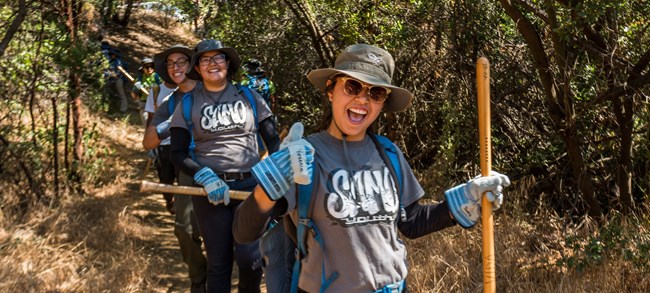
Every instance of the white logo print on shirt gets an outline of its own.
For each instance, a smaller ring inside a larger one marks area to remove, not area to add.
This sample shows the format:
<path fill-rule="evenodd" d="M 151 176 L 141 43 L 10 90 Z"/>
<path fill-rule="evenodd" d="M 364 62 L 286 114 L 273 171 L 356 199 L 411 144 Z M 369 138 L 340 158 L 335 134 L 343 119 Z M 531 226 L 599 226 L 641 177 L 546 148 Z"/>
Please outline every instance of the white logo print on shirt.
<path fill-rule="evenodd" d="M 202 109 L 200 122 L 202 129 L 212 132 L 235 129 L 239 128 L 242 129 L 246 126 L 246 120 L 248 109 L 243 101 L 237 101 L 233 104 L 227 103 L 206 106 Z"/>
<path fill-rule="evenodd" d="M 369 224 L 375 222 L 391 222 L 395 219 L 396 213 L 399 207 L 399 200 L 393 179 L 388 168 L 384 166 L 382 170 L 365 170 L 357 172 L 351 177 L 349 172 L 345 170 L 338 170 L 333 173 L 331 177 L 331 182 L 328 186 L 332 189 L 330 193 L 326 194 L 326 201 L 327 213 L 340 224 L 344 226 L 352 226 Z"/>

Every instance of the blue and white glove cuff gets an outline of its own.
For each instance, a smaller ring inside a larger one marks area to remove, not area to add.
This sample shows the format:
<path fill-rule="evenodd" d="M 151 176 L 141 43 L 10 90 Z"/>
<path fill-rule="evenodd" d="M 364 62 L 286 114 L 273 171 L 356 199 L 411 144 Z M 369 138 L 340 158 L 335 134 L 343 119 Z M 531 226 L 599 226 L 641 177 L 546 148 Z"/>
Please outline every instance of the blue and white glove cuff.
<path fill-rule="evenodd" d="M 203 186 L 207 184 L 207 180 L 213 177 L 213 176 L 216 177 L 216 174 L 208 167 L 204 167 L 198 171 L 194 176 L 194 181 Z"/>
<path fill-rule="evenodd" d="M 288 151 L 285 155 L 278 157 L 278 162 L 276 163 L 273 156 L 266 159 L 254 165 L 251 171 L 258 184 L 262 187 L 269 198 L 273 201 L 275 201 L 284 196 L 288 191 L 292 182 L 288 182 L 284 174 L 291 172 L 291 162 L 289 158 Z M 292 174 L 288 174 L 287 175 L 292 176 Z"/>
<path fill-rule="evenodd" d="M 466 195 L 470 192 L 467 188 L 467 184 L 462 184 L 445 191 L 445 196 L 450 210 L 457 223 L 464 228 L 470 228 L 474 226 L 480 215 L 480 207 L 478 204 L 469 202 Z"/>

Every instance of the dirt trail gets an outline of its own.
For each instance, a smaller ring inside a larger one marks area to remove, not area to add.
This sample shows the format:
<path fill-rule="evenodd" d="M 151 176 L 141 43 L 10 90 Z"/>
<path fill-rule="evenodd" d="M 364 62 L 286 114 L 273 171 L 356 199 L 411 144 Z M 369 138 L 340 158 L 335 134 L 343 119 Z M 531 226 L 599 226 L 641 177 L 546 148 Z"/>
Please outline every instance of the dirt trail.
<path fill-rule="evenodd" d="M 152 194 L 138 192 L 141 179 L 157 182 L 156 169 L 152 165 L 143 179 L 142 175 L 148 159 L 146 152 L 142 148 L 141 143 L 144 132 L 139 123 L 127 123 L 129 121 L 101 119 L 103 138 L 110 142 L 110 148 L 114 150 L 114 157 L 108 163 L 108 171 L 103 174 L 110 183 L 89 192 L 97 200 L 101 200 L 101 205 L 117 208 L 121 210 L 119 218 L 127 219 L 129 223 L 125 225 L 133 237 L 143 239 L 141 246 L 136 253 L 147 253 L 146 258 L 152 259 L 149 269 L 154 271 L 147 274 L 154 276 L 154 287 L 149 286 L 148 291 L 153 292 L 189 292 L 190 283 L 187 274 L 186 266 L 183 262 L 174 233 L 174 217 L 166 210 L 162 194 Z M 138 115 L 134 110 L 130 115 Z M 88 209 L 97 212 L 97 208 Z M 115 239 L 105 239 L 110 242 Z M 131 219 L 137 219 L 135 223 Z"/>

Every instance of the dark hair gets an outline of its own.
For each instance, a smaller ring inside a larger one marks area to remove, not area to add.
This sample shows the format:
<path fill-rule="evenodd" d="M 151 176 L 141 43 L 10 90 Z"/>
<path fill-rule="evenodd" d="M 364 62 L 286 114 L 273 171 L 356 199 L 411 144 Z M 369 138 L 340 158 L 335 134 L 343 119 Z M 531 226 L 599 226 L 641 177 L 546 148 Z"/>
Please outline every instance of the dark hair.
<path fill-rule="evenodd" d="M 338 77 L 347 76 L 343 74 L 335 74 L 329 78 L 330 84 L 326 85 L 325 92 L 325 98 L 322 102 L 323 106 L 323 113 L 317 127 L 317 131 L 322 131 L 328 129 L 333 119 L 332 106 L 329 100 L 328 93 L 333 92 L 337 82 Z M 368 133 L 372 132 L 375 133 L 377 128 L 378 120 L 377 118 L 368 128 L 366 131 Z"/>

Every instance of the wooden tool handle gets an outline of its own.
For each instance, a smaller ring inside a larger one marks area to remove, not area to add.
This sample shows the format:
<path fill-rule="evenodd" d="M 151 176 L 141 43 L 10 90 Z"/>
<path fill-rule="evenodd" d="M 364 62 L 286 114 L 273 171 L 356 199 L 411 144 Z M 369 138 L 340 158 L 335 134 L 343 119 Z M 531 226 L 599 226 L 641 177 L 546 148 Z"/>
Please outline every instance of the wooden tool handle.
<path fill-rule="evenodd" d="M 132 82 L 134 82 L 135 79 L 126 71 L 120 66 L 117 66 L 117 69 L 123 74 Z M 143 87 L 139 87 L 140 91 L 146 95 L 150 94 L 149 93 L 148 90 Z"/>
<path fill-rule="evenodd" d="M 487 58 L 481 56 L 476 63 L 478 106 L 478 118 L 480 154 L 480 162 L 481 172 L 483 176 L 489 176 L 491 169 L 491 143 L 490 100 L 490 66 Z M 492 210 L 492 203 L 488 201 L 484 194 L 481 199 L 482 237 L 483 274 L 484 292 L 496 292 L 496 275 L 495 260 L 494 237 L 494 228 Z"/>
<path fill-rule="evenodd" d="M 141 180 L 140 192 L 155 193 L 171 193 L 187 195 L 198 196 L 207 196 L 205 191 L 202 187 L 182 186 L 165 184 L 150 182 L 151 181 Z M 239 200 L 243 200 L 247 198 L 253 191 L 244 191 L 230 190 L 229 193 L 231 199 Z"/>

